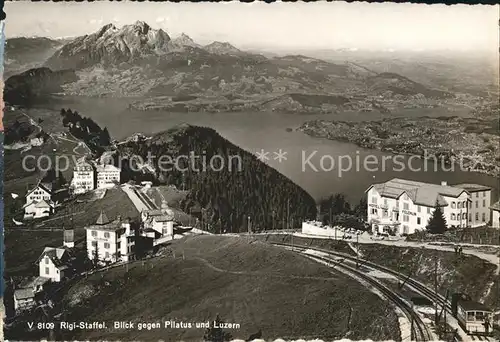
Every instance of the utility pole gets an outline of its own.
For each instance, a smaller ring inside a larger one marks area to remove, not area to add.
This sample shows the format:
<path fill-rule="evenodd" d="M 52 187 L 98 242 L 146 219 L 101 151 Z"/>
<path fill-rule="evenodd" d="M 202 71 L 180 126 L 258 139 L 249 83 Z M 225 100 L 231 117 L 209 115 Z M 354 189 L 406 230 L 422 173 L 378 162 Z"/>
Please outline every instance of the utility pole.
<path fill-rule="evenodd" d="M 444 314 L 444 332 L 444 336 L 447 337 L 447 309 L 446 307 L 448 299 L 449 294 L 449 290 L 448 289 L 446 296 L 444 300 L 443 306 Z"/>
<path fill-rule="evenodd" d="M 414 333 L 413 335 L 414 327 L 414 318 L 412 314 L 411 316 L 411 320 L 410 337 L 410 341 L 413 341 L 414 339 Z M 414 304 L 412 299 L 411 308 L 412 312 L 414 312 Z"/>
<path fill-rule="evenodd" d="M 250 241 L 250 228 L 251 218 L 252 217 L 248 216 L 247 228 L 248 242 Z"/>
<path fill-rule="evenodd" d="M 435 298 L 439 298 L 438 297 L 438 292 L 437 287 L 438 289 L 437 272 L 437 264 L 438 266 L 437 257 L 437 252 L 435 252 L 434 255 L 434 286 Z M 435 301 L 435 324 L 437 328 L 438 322 L 438 314 L 437 309 L 438 311 L 438 306 L 437 299 Z"/>
<path fill-rule="evenodd" d="M 288 197 L 287 204 L 287 229 L 290 229 L 290 220 L 289 222 L 290 218 L 289 214 L 290 204 L 290 200 Z"/>
<path fill-rule="evenodd" d="M 359 266 L 359 235 L 356 235 L 357 240 L 356 251 L 356 268 L 360 267 Z"/>

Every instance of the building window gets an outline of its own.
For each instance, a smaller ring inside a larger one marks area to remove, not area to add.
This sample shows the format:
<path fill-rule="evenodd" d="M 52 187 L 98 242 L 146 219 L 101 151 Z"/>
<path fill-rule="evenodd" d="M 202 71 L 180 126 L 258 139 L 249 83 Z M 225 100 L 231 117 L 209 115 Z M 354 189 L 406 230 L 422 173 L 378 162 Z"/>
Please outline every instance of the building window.
<path fill-rule="evenodd" d="M 463 206 L 461 206 L 465 209 L 467 206 L 467 201 L 463 201 Z"/>
<path fill-rule="evenodd" d="M 483 197 L 486 197 L 486 191 L 483 192 Z"/>
<path fill-rule="evenodd" d="M 110 244 L 108 243 L 104 243 L 104 247 L 105 249 L 109 249 L 110 248 Z"/>
<path fill-rule="evenodd" d="M 469 221 L 472 222 L 472 214 L 469 214 Z"/>
<path fill-rule="evenodd" d="M 460 209 L 461 209 L 461 202 L 457 202 L 457 208 Z"/>
<path fill-rule="evenodd" d="M 421 218 L 419 217 L 417 217 L 417 224 L 420 225 L 421 223 Z"/>
<path fill-rule="evenodd" d="M 109 258 L 109 252 L 105 252 L 105 258 Z"/>
<path fill-rule="evenodd" d="M 46 267 L 45 269 L 45 273 L 47 276 L 50 272 L 48 267 Z"/>
<path fill-rule="evenodd" d="M 47 256 L 45 259 L 45 264 L 49 264 L 49 259 Z"/>
<path fill-rule="evenodd" d="M 109 232 L 105 232 L 104 235 L 105 238 L 109 238 L 110 236 Z"/>
<path fill-rule="evenodd" d="M 95 231 L 91 231 L 91 236 L 96 237 L 97 236 L 97 232 Z"/>
<path fill-rule="evenodd" d="M 456 218 L 454 213 L 452 213 L 451 216 L 451 220 L 455 220 Z"/>
<path fill-rule="evenodd" d="M 486 218 L 485 213 L 482 213 L 482 222 L 485 222 L 486 220 Z"/>
<path fill-rule="evenodd" d="M 93 247 L 97 247 L 97 241 L 92 241 L 92 245 Z"/>
<path fill-rule="evenodd" d="M 375 215 L 377 214 L 377 209 L 372 208 L 372 214 Z"/>
<path fill-rule="evenodd" d="M 467 219 L 467 214 L 465 213 L 462 214 L 462 219 L 465 220 Z"/>
<path fill-rule="evenodd" d="M 456 208 L 456 206 L 455 202 L 451 202 L 451 208 L 454 209 Z"/>
<path fill-rule="evenodd" d="M 429 207 L 427 207 L 427 213 L 430 214 L 431 214 L 431 208 Z"/>
<path fill-rule="evenodd" d="M 388 217 L 388 210 L 383 210 L 383 217 Z M 166 234 L 167 230 L 168 229 L 164 228 L 164 234 Z"/>
<path fill-rule="evenodd" d="M 487 206 L 486 205 L 486 202 L 483 198 L 483 207 Z"/>
<path fill-rule="evenodd" d="M 478 208 L 478 201 L 475 201 L 475 207 Z"/>
<path fill-rule="evenodd" d="M 421 207 L 419 204 L 417 207 L 417 212 L 421 213 L 419 212 L 421 212 Z"/>
<path fill-rule="evenodd" d="M 479 193 L 477 191 L 476 194 L 476 198 L 479 197 Z"/>
<path fill-rule="evenodd" d="M 409 216 L 407 215 L 403 215 L 403 222 L 409 222 Z"/>
<path fill-rule="evenodd" d="M 384 205 L 387 206 L 388 204 L 388 203 L 387 199 L 384 199 Z"/>
<path fill-rule="evenodd" d="M 377 204 L 377 197 L 373 196 L 375 197 L 372 197 L 372 204 Z"/>
<path fill-rule="evenodd" d="M 479 219 L 479 213 L 476 213 L 475 216 L 475 220 L 478 221 Z"/>
<path fill-rule="evenodd" d="M 409 208 L 409 204 L 405 202 L 403 205 L 403 208 L 406 210 L 410 209 Z"/>

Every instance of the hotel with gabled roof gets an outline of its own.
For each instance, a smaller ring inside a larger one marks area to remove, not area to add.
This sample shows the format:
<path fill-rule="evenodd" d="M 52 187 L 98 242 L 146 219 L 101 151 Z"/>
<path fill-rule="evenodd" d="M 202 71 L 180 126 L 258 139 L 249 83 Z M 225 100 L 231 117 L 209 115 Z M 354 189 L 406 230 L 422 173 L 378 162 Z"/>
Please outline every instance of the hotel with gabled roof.
<path fill-rule="evenodd" d="M 488 224 L 490 218 L 488 213 L 491 199 L 491 188 L 483 185 L 471 184 L 449 185 L 445 182 L 438 184 L 427 183 L 395 178 L 385 182 L 371 185 L 366 191 L 367 195 L 367 217 L 373 231 L 378 233 L 411 234 L 418 230 L 424 230 L 436 206 L 442 207 L 448 228 L 475 227 Z"/>

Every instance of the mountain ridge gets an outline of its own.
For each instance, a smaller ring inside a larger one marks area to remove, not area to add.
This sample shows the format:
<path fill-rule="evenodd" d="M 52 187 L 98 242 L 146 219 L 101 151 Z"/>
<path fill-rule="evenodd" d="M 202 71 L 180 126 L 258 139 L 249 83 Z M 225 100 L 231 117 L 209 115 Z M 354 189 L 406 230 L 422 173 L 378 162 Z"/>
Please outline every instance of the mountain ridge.
<path fill-rule="evenodd" d="M 438 100 L 450 96 L 442 91 L 436 91 L 400 75 L 389 78 L 357 63 L 336 63 L 300 54 L 270 57 L 241 50 L 227 42 L 216 41 L 203 46 L 184 33 L 173 39 L 163 29 L 154 29 L 141 20 L 118 28 L 112 24 L 105 25 L 93 33 L 78 37 L 63 45 L 44 64 L 53 70 L 64 69 L 74 69 L 79 79 L 75 82 L 63 85 L 65 93 L 73 95 L 122 97 L 133 96 L 146 98 L 137 108 L 164 108 L 200 111 L 205 109 L 219 111 L 232 110 L 239 105 L 241 110 L 250 108 L 257 109 L 271 97 L 275 98 L 278 110 L 334 112 L 340 109 L 390 111 L 386 105 L 410 103 L 416 95 Z M 178 101 L 173 98 L 189 98 L 189 101 Z M 153 106 L 145 105 L 152 98 Z M 252 100 L 252 104 L 245 105 L 245 100 Z M 288 94 L 284 99 L 279 97 Z"/>

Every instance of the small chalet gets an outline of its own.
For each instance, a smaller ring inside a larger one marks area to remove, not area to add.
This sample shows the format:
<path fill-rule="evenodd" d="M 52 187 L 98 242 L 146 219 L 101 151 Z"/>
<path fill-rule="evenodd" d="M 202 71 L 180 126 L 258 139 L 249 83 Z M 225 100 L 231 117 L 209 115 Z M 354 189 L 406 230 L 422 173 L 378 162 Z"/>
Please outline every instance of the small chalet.
<path fill-rule="evenodd" d="M 37 186 L 29 191 L 26 196 L 26 203 L 23 208 L 24 210 L 24 218 L 27 219 L 46 217 L 50 215 L 54 212 L 55 205 L 52 200 L 53 194 L 53 187 L 51 183 L 45 183 L 39 182 Z"/>
<path fill-rule="evenodd" d="M 65 247 L 58 248 L 50 247 L 45 247 L 43 252 L 37 261 L 39 265 L 39 277 L 47 278 L 55 282 L 59 282 L 63 280 L 72 274 L 73 270 L 72 266 L 75 259 L 72 255 L 71 250 Z"/>
<path fill-rule="evenodd" d="M 144 230 L 154 230 L 162 236 L 172 236 L 174 233 L 174 216 L 172 211 L 168 209 L 162 208 L 163 209 L 146 210 L 141 213 L 141 218 Z"/>
<path fill-rule="evenodd" d="M 14 291 L 14 308 L 16 312 L 17 313 L 32 308 L 36 305 L 35 298 L 35 294 L 32 288 L 21 288 Z"/>

